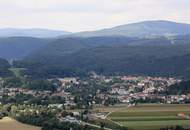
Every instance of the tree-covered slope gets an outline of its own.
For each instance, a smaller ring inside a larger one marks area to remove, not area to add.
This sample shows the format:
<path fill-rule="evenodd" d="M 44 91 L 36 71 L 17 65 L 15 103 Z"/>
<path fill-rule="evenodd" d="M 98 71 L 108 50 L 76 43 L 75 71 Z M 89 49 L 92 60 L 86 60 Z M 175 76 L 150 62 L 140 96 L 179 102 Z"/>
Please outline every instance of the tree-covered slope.
<path fill-rule="evenodd" d="M 118 37 L 120 38 L 113 38 L 111 41 L 109 37 L 103 38 L 104 37 L 89 38 L 74 38 L 60 39 L 54 43 L 47 46 L 41 49 L 36 53 L 27 57 L 21 62 L 17 62 L 17 65 L 23 67 L 28 67 L 27 73 L 31 75 L 42 76 L 65 76 L 82 75 L 85 73 L 92 71 L 96 71 L 97 73 L 108 74 L 139 74 L 143 75 L 164 76 L 189 76 L 188 71 L 189 73 L 190 59 L 189 57 L 190 53 L 190 45 L 187 36 L 181 36 L 170 39 L 165 38 L 145 39 L 129 39 Z"/>
<path fill-rule="evenodd" d="M 168 87 L 168 91 L 167 89 L 168 94 L 174 95 L 179 94 L 188 94 L 190 91 L 190 81 L 189 80 L 187 81 L 183 81 L 179 83 L 174 84 Z"/>
<path fill-rule="evenodd" d="M 8 62 L 8 61 L 5 60 L 0 58 L 0 77 L 4 77 L 12 75 L 12 73 L 13 72 L 9 71 L 10 65 Z"/>
<path fill-rule="evenodd" d="M 180 35 L 185 35 L 190 34 L 190 25 L 188 24 L 179 23 L 168 21 L 145 21 L 143 22 L 135 23 L 123 25 L 111 28 L 95 31 L 87 32 L 83 32 L 75 34 L 70 34 L 73 36 L 87 37 L 102 36 L 116 36 L 135 37 L 154 37 L 163 36 Z"/>
<path fill-rule="evenodd" d="M 51 40 L 45 39 L 34 38 L 28 37 L 10 37 L 8 38 L 0 38 L 0 56 L 1 58 L 10 59 L 21 59 L 33 52 L 37 50 L 42 47 L 43 47 L 48 44 Z"/>
<path fill-rule="evenodd" d="M 121 46 L 119 47 L 99 47 L 90 49 L 86 49 L 66 56 L 57 60 L 56 64 L 61 66 L 63 68 L 76 68 L 85 72 L 94 71 L 104 74 L 135 74 L 159 76 L 189 76 L 190 66 L 190 46 L 156 46 Z"/>

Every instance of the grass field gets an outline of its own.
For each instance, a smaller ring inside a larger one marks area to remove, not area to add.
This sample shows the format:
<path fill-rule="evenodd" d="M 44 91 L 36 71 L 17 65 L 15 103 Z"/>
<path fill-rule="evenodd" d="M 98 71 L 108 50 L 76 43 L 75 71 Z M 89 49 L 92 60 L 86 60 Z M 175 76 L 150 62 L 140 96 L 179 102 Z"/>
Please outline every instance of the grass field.
<path fill-rule="evenodd" d="M 169 126 L 174 126 L 178 125 L 183 126 L 186 128 L 190 128 L 190 120 L 186 119 L 183 119 L 177 116 L 179 113 L 190 114 L 190 105 L 170 105 L 146 104 L 143 104 L 128 108 L 126 106 L 124 109 L 122 106 L 119 110 L 118 106 L 115 110 L 117 111 L 113 111 L 112 109 L 112 113 L 107 118 L 122 125 L 136 130 L 157 130 L 160 128 L 166 127 Z"/>
<path fill-rule="evenodd" d="M 12 71 L 15 75 L 17 77 L 23 77 L 21 75 L 21 71 L 25 69 L 23 68 L 11 68 L 10 71 Z"/>
<path fill-rule="evenodd" d="M 1 120 L 0 121 L 0 130 L 41 130 L 41 128 L 33 126 L 23 124 L 16 121 L 10 118 L 6 117 Z"/>

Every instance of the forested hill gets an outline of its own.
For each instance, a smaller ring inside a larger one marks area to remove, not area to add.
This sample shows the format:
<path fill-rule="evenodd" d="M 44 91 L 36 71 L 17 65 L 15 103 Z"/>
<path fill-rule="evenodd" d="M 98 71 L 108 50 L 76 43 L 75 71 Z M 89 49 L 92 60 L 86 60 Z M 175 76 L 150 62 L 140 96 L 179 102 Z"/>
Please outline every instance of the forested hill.
<path fill-rule="evenodd" d="M 10 63 L 9 65 L 8 61 L 5 60 L 0 58 L 0 77 L 4 77 L 12 75 L 12 73 L 9 69 L 10 67 Z"/>
<path fill-rule="evenodd" d="M 85 37 L 89 37 L 106 36 L 118 36 L 131 37 L 135 37 L 148 38 L 162 36 L 167 36 L 186 35 L 190 34 L 190 25 L 188 24 L 179 23 L 168 21 L 160 20 L 157 21 L 147 21 L 135 23 L 130 24 L 122 25 L 116 27 L 110 28 L 94 31 L 83 32 L 74 34 L 71 34 L 71 36 Z"/>
<path fill-rule="evenodd" d="M 89 32 L 71 33 L 63 31 L 50 30 L 44 29 L 10 29 L 12 28 L 4 29 L 0 29 L 0 57 L 7 59 L 22 59 L 30 54 L 35 52 L 39 49 L 45 47 L 42 51 L 46 50 L 50 51 L 52 47 L 52 53 L 58 53 L 54 50 L 58 49 L 57 50 L 62 53 L 68 53 L 79 50 L 87 46 L 94 47 L 98 46 L 117 45 L 115 46 L 122 45 L 145 45 L 149 44 L 153 45 L 164 44 L 162 45 L 171 44 L 181 44 L 189 42 L 190 28 L 189 24 L 178 23 L 169 21 L 146 21 L 142 22 L 123 25 L 111 28 Z M 50 43 L 54 44 L 53 46 L 51 45 L 45 46 Z M 41 54 L 37 52 L 36 55 Z M 66 49 L 63 48 L 66 47 Z"/>
<path fill-rule="evenodd" d="M 155 46 L 155 48 L 162 46 L 175 45 L 173 46 L 179 45 L 179 49 L 185 45 L 190 45 L 190 35 L 182 35 L 184 36 L 179 36 L 167 38 L 163 37 L 153 38 L 148 39 L 146 38 L 140 38 L 120 37 L 92 37 L 88 38 L 74 37 L 59 39 L 55 40 L 49 44 L 35 52 L 25 58 L 25 60 L 30 59 L 28 60 L 33 60 L 41 62 L 45 60 L 52 61 L 57 57 L 62 57 L 66 55 L 75 53 L 80 51 L 86 49 L 101 47 L 105 48 L 106 47 L 112 47 L 131 46 Z M 141 51 L 140 49 L 139 52 Z"/>
<path fill-rule="evenodd" d="M 0 57 L 6 59 L 21 59 L 33 52 L 43 47 L 48 44 L 51 40 L 52 39 L 44 39 L 28 37 L 11 37 L 7 38 L 0 38 Z"/>
<path fill-rule="evenodd" d="M 54 43 L 47 46 L 41 49 L 37 52 L 29 56 L 22 61 L 16 63 L 16 66 L 27 67 L 27 73 L 31 75 L 39 77 L 64 76 L 80 76 L 85 74 L 91 71 L 95 71 L 101 74 L 110 74 L 108 75 L 117 74 L 138 74 L 142 75 L 163 76 L 181 76 L 188 77 L 190 68 L 190 41 L 188 36 L 180 36 L 178 37 L 173 37 L 172 39 L 162 38 L 147 39 L 125 38 L 94 37 L 92 38 L 74 38 L 60 39 Z"/>
<path fill-rule="evenodd" d="M 173 85 L 172 85 L 169 87 L 168 88 L 167 92 L 168 90 L 168 94 L 172 94 L 173 95 L 178 94 L 179 95 L 184 94 L 188 94 L 190 91 L 190 81 L 189 80 L 187 81 L 183 81 L 179 83 L 177 83 Z"/>
<path fill-rule="evenodd" d="M 0 38 L 0 57 L 8 59 L 21 59 L 13 64 L 17 67 L 26 68 L 26 73 L 32 76 L 41 78 L 42 77 L 78 76 L 83 76 L 92 71 L 102 74 L 110 74 L 108 75 L 117 74 L 131 74 L 159 76 L 175 76 L 190 77 L 190 29 L 190 25 L 188 24 L 177 23 L 168 21 L 146 21 L 143 22 L 118 26 L 113 28 L 90 32 L 85 32 L 49 39 L 45 39 L 26 37 Z"/>

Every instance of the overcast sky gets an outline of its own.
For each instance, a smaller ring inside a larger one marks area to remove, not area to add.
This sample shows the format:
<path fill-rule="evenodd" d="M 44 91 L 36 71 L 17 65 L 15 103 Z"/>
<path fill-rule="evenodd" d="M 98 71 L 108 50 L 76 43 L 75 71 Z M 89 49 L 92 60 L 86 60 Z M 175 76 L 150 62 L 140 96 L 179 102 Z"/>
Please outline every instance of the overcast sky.
<path fill-rule="evenodd" d="M 149 20 L 170 20 L 179 22 L 190 23 L 190 0 L 0 0 L 0 28 L 14 27 L 15 28 L 44 28 L 64 30 L 75 32 L 82 31 L 90 30 L 94 30 L 104 28 L 135 22 Z"/>

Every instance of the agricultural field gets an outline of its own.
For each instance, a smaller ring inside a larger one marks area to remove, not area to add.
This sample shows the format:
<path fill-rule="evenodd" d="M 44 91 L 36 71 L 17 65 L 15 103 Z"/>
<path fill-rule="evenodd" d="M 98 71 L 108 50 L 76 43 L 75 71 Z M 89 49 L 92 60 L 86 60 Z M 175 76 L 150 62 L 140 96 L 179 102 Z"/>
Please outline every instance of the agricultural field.
<path fill-rule="evenodd" d="M 116 111 L 112 111 L 112 112 L 107 118 L 112 121 L 119 124 L 135 130 L 158 130 L 161 128 L 169 126 L 174 126 L 178 125 L 182 126 L 186 128 L 190 128 L 190 120 L 189 116 L 190 112 L 190 105 L 175 105 L 177 104 L 170 105 L 147 104 L 143 104 L 139 105 L 127 108 L 128 107 L 122 108 L 119 110 L 117 106 Z"/>
<path fill-rule="evenodd" d="M 29 125 L 26 125 L 18 122 L 10 118 L 6 117 L 1 120 L 0 121 L 0 130 L 41 130 L 41 128 Z"/>

